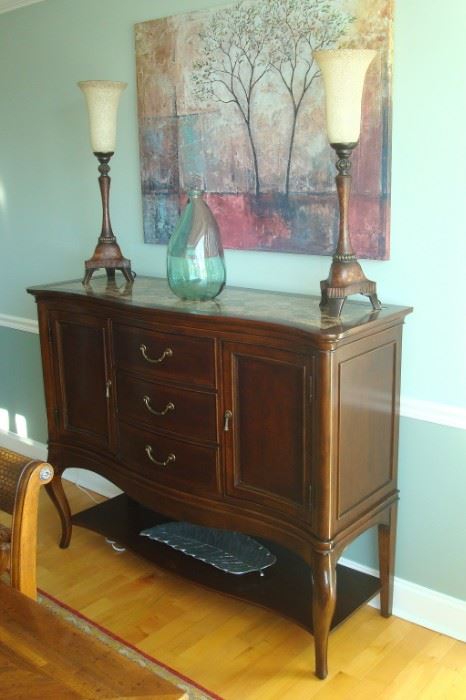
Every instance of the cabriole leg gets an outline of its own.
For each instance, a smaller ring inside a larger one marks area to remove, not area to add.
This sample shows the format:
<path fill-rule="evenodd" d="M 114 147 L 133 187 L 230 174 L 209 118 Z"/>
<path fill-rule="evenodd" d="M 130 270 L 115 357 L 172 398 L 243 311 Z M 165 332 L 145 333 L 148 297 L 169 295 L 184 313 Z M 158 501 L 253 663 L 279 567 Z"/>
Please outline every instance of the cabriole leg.
<path fill-rule="evenodd" d="M 326 678 L 328 672 L 327 659 L 328 637 L 335 609 L 336 599 L 336 557 L 335 552 L 313 552 L 312 561 L 313 591 L 312 611 L 313 617 L 313 630 L 315 646 L 315 669 L 317 677 L 321 679 Z"/>
<path fill-rule="evenodd" d="M 66 548 L 69 546 L 72 532 L 71 513 L 66 495 L 63 488 L 61 476 L 56 474 L 55 475 L 51 482 L 46 485 L 47 492 L 58 512 L 60 519 L 62 531 L 59 546 L 62 548 Z"/>

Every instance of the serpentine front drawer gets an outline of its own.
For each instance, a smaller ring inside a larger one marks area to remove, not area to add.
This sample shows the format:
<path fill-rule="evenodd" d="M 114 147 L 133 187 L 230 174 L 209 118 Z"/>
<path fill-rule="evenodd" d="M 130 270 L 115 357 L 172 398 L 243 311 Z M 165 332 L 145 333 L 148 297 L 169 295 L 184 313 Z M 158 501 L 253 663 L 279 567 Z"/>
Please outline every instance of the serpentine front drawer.
<path fill-rule="evenodd" d="M 132 471 L 152 481 L 184 492 L 213 494 L 220 493 L 218 459 L 218 449 L 186 442 L 173 437 L 145 430 L 141 430 L 125 424 L 120 424 L 120 452 L 122 462 Z"/>
<path fill-rule="evenodd" d="M 113 331 L 115 359 L 118 367 L 125 369 L 144 373 L 154 379 L 164 379 L 184 384 L 202 385 L 211 387 L 215 387 L 215 363 L 214 342 L 211 338 L 199 336 L 195 337 L 179 334 L 173 334 L 116 324 Z"/>
<path fill-rule="evenodd" d="M 174 385 L 148 381 L 119 370 L 117 377 L 117 403 L 120 420 L 126 421 L 138 425 L 144 425 L 153 430 L 160 430 L 202 442 L 217 442 L 216 394 L 203 391 L 184 389 Z"/>

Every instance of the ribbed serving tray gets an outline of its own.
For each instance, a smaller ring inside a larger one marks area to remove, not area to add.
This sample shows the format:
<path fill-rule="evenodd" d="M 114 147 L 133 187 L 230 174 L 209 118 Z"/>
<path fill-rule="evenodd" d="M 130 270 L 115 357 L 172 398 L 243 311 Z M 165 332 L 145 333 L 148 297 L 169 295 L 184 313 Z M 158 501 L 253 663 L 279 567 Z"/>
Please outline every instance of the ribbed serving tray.
<path fill-rule="evenodd" d="M 185 522 L 171 522 L 161 524 L 142 530 L 139 534 L 163 543 L 173 548 L 231 574 L 242 575 L 253 572 L 261 572 L 276 563 L 276 556 L 265 547 L 250 537 L 241 533 L 200 526 Z"/>

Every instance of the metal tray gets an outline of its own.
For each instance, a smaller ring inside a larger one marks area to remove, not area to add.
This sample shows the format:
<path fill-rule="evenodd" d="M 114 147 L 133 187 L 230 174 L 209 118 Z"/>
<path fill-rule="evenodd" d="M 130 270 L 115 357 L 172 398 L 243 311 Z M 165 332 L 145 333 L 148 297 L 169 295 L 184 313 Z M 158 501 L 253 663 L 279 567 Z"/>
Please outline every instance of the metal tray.
<path fill-rule="evenodd" d="M 276 563 L 276 556 L 265 547 L 250 537 L 238 532 L 200 526 L 185 522 L 168 522 L 151 527 L 141 531 L 140 535 L 159 541 L 173 548 L 231 574 L 240 575 L 258 571 L 263 576 L 263 570 Z"/>

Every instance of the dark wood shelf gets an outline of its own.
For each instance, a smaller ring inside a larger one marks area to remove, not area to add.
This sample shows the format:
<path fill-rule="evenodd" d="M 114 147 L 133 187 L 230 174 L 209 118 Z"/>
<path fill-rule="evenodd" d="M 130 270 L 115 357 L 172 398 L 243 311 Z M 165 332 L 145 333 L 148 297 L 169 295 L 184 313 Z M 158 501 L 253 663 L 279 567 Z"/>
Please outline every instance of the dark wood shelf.
<path fill-rule="evenodd" d="M 162 544 L 139 535 L 142 529 L 171 520 L 140 505 L 123 494 L 74 515 L 73 520 L 74 525 L 85 527 L 115 541 L 159 566 L 194 582 L 226 594 L 275 611 L 292 620 L 312 633 L 312 616 L 311 611 L 312 593 L 311 572 L 309 566 L 298 556 L 285 548 L 265 539 L 254 537 L 278 557 L 276 564 L 264 571 L 264 575 L 252 573 L 239 576 L 226 573 Z M 332 624 L 332 629 L 342 622 L 359 607 L 375 596 L 380 590 L 379 579 L 338 564 L 337 569 L 337 596 L 336 609 Z"/>

